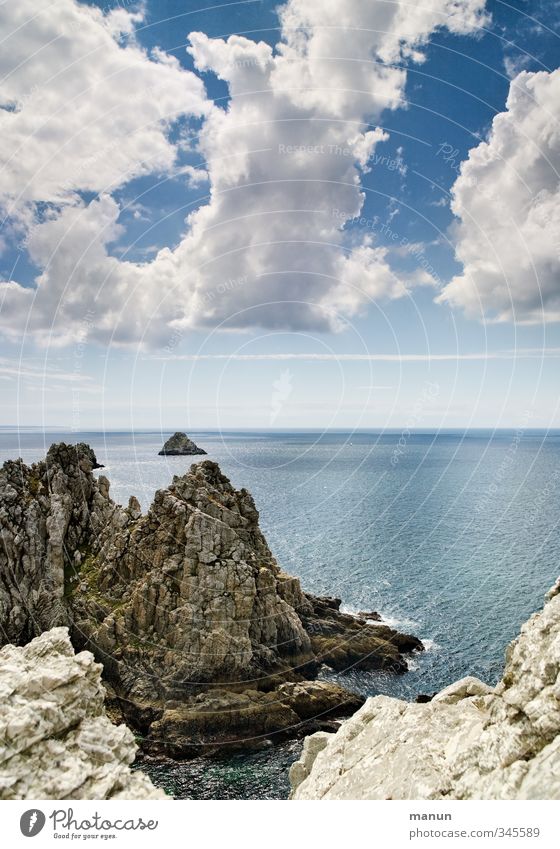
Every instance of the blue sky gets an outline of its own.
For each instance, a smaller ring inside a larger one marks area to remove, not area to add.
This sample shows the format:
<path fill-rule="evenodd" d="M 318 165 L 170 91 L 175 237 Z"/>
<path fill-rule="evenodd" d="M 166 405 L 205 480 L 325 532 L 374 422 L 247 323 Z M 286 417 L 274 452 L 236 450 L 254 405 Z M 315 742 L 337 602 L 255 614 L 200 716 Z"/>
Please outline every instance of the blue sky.
<path fill-rule="evenodd" d="M 66 0 L 32 6 L 23 0 L 18 9 L 1 11 L 14 58 L 0 70 L 4 82 L 0 115 L 9 139 L 0 177 L 4 222 L 0 237 L 0 385 L 4 399 L 0 423 L 80 428 L 515 427 L 558 427 L 559 304 L 558 203 L 558 3 L 463 1 L 462 18 L 448 20 L 448 0 L 434 0 L 435 18 L 400 3 L 374 3 L 365 19 L 360 3 L 290 1 L 283 18 L 271 2 L 240 2 L 207 8 L 182 0 L 149 0 L 144 5 Z"/>

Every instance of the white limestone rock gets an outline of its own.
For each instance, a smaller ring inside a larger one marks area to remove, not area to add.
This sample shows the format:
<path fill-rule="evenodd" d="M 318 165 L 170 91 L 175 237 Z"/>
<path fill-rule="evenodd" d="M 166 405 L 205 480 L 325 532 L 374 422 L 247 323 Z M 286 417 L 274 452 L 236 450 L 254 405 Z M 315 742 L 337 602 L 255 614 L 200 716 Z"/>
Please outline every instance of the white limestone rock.
<path fill-rule="evenodd" d="M 124 725 L 114 726 L 104 712 L 104 689 L 101 683 L 101 667 L 89 652 L 74 654 L 66 628 L 58 627 L 46 632 L 23 647 L 5 646 L 0 652 L 0 799 L 165 799 L 165 793 L 155 788 L 146 775 L 129 770 L 137 749 L 132 732 Z"/>
<path fill-rule="evenodd" d="M 319 731 L 305 738 L 304 744 L 301 756 L 299 760 L 292 764 L 290 771 L 290 781 L 293 788 L 297 787 L 308 777 L 314 762 L 317 756 L 327 745 L 330 739 L 333 735 L 323 731 Z"/>
<path fill-rule="evenodd" d="M 447 687 L 426 704 L 409 703 L 384 696 L 372 698 L 334 734 L 313 735 L 306 742 L 301 759 L 291 769 L 292 799 L 560 799 L 560 581 L 547 595 L 545 608 L 525 622 L 518 638 L 508 647 L 504 675 L 497 687 L 491 688 L 470 676 Z"/>

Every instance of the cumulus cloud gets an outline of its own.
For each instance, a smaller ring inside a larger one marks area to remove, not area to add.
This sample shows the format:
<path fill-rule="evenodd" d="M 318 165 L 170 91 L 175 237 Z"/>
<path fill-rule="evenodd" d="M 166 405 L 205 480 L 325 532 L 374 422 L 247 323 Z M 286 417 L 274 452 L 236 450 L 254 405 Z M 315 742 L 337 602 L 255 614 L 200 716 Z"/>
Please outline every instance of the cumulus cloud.
<path fill-rule="evenodd" d="M 421 62 L 429 35 L 440 26 L 459 34 L 473 33 L 486 23 L 483 0 L 426 0 L 419 7 L 407 2 L 365 4 L 359 0 L 291 0 L 280 10 L 281 40 L 276 47 L 235 35 L 225 40 L 191 32 L 189 49 L 200 77 L 182 70 L 176 60 L 157 50 L 150 58 L 134 41 L 136 18 L 120 9 L 117 17 L 65 0 L 46 8 L 30 22 L 33 0 L 0 6 L 8 31 L 18 29 L 17 50 L 4 72 L 12 81 L 4 93 L 6 110 L 0 116 L 6 127 L 4 202 L 29 204 L 42 199 L 58 206 L 33 227 L 20 211 L 20 225 L 28 228 L 28 252 L 42 270 L 33 291 L 10 283 L 0 287 L 8 332 L 18 332 L 13 317 L 26 314 L 26 327 L 61 344 L 71 338 L 86 307 L 95 313 L 93 333 L 97 339 L 165 345 L 166 337 L 195 326 L 337 329 L 371 299 L 402 297 L 406 289 L 391 268 L 386 251 L 367 238 L 350 238 L 344 225 L 360 213 L 364 200 L 361 175 L 372 168 L 375 150 L 389 138 L 376 124 L 384 110 L 402 106 L 406 81 L 405 61 Z M 109 192 L 140 172 L 162 170 L 195 184 L 200 175 L 191 168 L 173 170 L 177 150 L 166 133 L 172 120 L 184 114 L 205 115 L 196 149 L 205 163 L 199 178 L 207 177 L 209 200 L 188 217 L 184 236 L 176 249 L 163 248 L 150 263 L 133 263 L 111 256 L 110 245 L 118 236 L 119 207 Z M 211 72 L 227 83 L 230 99 L 225 108 L 206 104 L 201 76 Z M 89 207 L 75 194 L 79 189 L 102 193 Z"/>
<path fill-rule="evenodd" d="M 108 191 L 139 175 L 171 169 L 177 153 L 166 132 L 174 120 L 184 115 L 204 115 L 208 110 L 203 83 L 196 75 L 181 69 L 177 60 L 156 52 L 151 58 L 134 42 L 133 33 L 142 16 L 120 9 L 105 15 L 98 9 L 67 0 L 39 4 L 34 0 L 21 0 L 0 4 L 0 26 L 5 44 L 0 56 L 0 196 L 8 214 L 29 202 L 66 203 L 76 191 Z M 129 39 L 124 45 L 119 43 L 119 35 Z"/>
<path fill-rule="evenodd" d="M 341 326 L 341 316 L 353 316 L 369 300 L 404 296 L 406 290 L 390 267 L 386 252 L 364 240 L 357 244 L 349 242 L 343 226 L 360 213 L 364 199 L 360 180 L 377 147 L 389 136 L 374 125 L 384 110 L 402 106 L 406 76 L 404 68 L 386 64 L 411 57 L 421 61 L 421 49 L 434 29 L 445 25 L 454 32 L 469 33 L 485 23 L 484 0 L 436 0 L 417 8 L 408 3 L 365 4 L 359 0 L 291 0 L 280 11 L 282 37 L 274 52 L 268 44 L 234 36 L 226 40 L 210 39 L 202 33 L 191 33 L 189 50 L 199 72 L 211 71 L 228 84 L 231 100 L 226 110 L 215 110 L 205 123 L 198 146 L 207 164 L 212 201 L 189 216 L 189 232 L 174 255 L 192 295 L 177 326 L 196 324 L 331 329 Z M 228 280 L 245 280 L 245 285 L 228 287 L 218 298 L 210 296 Z"/>
<path fill-rule="evenodd" d="M 121 235 L 122 227 L 117 223 L 120 213 L 119 204 L 110 196 L 106 194 L 88 204 L 81 202 L 66 206 L 60 213 L 32 229 L 28 241 L 28 251 L 33 262 L 44 269 L 37 279 L 35 288 L 24 287 L 12 282 L 0 286 L 0 298 L 5 287 L 4 305 L 0 304 L 5 334 L 16 339 L 24 332 L 32 332 L 39 343 L 58 346 L 81 340 L 83 336 L 105 343 L 165 345 L 169 337 L 169 328 L 176 316 L 176 305 L 169 295 L 174 286 L 177 275 L 176 263 L 170 250 L 159 251 L 157 263 L 138 264 L 122 260 L 109 254 L 109 247 Z"/>
<path fill-rule="evenodd" d="M 425 0 L 417 4 L 406 2 L 368 3 L 358 0 L 290 0 L 280 11 L 282 35 L 275 72 L 276 88 L 285 89 L 297 104 L 348 120 L 363 120 L 364 114 L 377 115 L 385 108 L 395 108 L 401 104 L 406 80 L 406 70 L 388 65 L 407 59 L 422 62 L 424 58 L 422 50 L 433 31 L 443 27 L 454 33 L 463 35 L 478 31 L 490 21 L 485 10 L 485 0 Z"/>
<path fill-rule="evenodd" d="M 456 230 L 456 254 L 464 270 L 452 279 L 438 300 L 464 309 L 469 316 L 498 321 L 539 322 L 560 320 L 560 280 L 559 276 L 560 212 L 560 70 L 552 72 L 521 73 L 512 81 L 505 111 L 496 116 L 488 139 L 472 149 L 453 187 L 452 210 L 459 219 Z"/>

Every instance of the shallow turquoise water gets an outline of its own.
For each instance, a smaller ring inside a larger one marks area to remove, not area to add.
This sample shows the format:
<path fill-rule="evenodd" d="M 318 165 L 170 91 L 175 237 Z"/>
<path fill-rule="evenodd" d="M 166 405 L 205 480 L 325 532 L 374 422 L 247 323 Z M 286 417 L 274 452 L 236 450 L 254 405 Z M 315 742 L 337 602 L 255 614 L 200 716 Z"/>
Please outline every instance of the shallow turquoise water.
<path fill-rule="evenodd" d="M 246 486 L 254 496 L 270 546 L 285 570 L 302 578 L 303 586 L 310 591 L 340 596 L 349 610 L 376 609 L 387 619 L 425 639 L 428 652 L 415 658 L 411 672 L 398 677 L 377 673 L 351 673 L 338 679 L 366 695 L 381 692 L 406 698 L 435 691 L 464 674 L 474 674 L 493 684 L 502 672 L 504 649 L 529 615 L 541 606 L 543 594 L 558 575 L 560 543 L 558 500 L 560 485 L 560 433 L 471 431 L 467 433 L 414 434 L 328 433 L 189 433 L 237 486 Z M 18 434 L 0 431 L 0 460 L 20 455 L 28 461 L 40 458 L 52 441 L 89 441 L 106 467 L 114 499 L 124 502 L 134 493 L 146 508 L 155 490 L 188 468 L 188 459 L 156 456 L 167 433 L 63 434 L 31 432 Z M 296 756 L 297 745 L 230 761 L 191 767 L 193 782 L 177 780 L 190 765 L 167 766 L 167 775 L 187 796 L 232 798 L 236 792 L 265 798 L 286 794 L 285 765 Z M 256 787 L 250 767 L 254 759 L 264 777 Z M 165 781 L 165 767 L 160 767 L 157 779 Z"/>

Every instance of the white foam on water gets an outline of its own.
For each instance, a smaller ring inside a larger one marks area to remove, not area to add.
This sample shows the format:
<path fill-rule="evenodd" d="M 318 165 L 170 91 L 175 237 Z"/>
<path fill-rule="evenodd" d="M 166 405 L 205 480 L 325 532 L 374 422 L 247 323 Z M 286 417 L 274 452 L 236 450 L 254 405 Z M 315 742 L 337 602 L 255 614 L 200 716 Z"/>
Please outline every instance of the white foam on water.
<path fill-rule="evenodd" d="M 418 622 L 411 619 L 401 619 L 394 617 L 384 615 L 380 613 L 381 617 L 381 621 L 378 622 L 378 624 L 385 625 L 396 629 L 409 628 L 419 628 Z"/>
<path fill-rule="evenodd" d="M 372 625 L 387 625 L 391 628 L 417 628 L 419 623 L 414 621 L 414 619 L 398 619 L 392 616 L 385 616 L 380 612 L 381 619 L 366 619 L 365 621 L 370 623 Z M 359 611 L 357 607 L 352 607 L 347 604 L 340 604 L 340 613 L 347 613 L 351 616 L 358 616 Z M 365 617 L 359 617 L 363 619 Z"/>
<path fill-rule="evenodd" d="M 385 625 L 396 629 L 399 628 L 419 628 L 418 622 L 411 619 L 401 619 L 380 613 L 381 620 L 369 619 L 364 620 L 367 622 L 374 625 Z M 359 612 L 358 608 L 343 604 L 340 607 L 340 612 L 348 614 L 357 617 Z"/>

